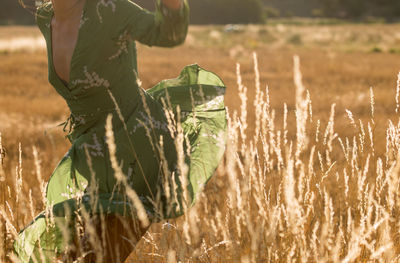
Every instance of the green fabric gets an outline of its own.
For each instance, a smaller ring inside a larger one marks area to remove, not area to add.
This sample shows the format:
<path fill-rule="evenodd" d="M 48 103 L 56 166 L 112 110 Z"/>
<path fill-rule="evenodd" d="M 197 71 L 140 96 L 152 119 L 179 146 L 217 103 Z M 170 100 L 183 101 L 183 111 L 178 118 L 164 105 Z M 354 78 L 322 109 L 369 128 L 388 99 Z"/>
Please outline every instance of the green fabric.
<path fill-rule="evenodd" d="M 37 12 L 37 23 L 47 42 L 49 81 L 68 104 L 71 114 L 64 126 L 72 145 L 51 176 L 47 189 L 47 209 L 22 231 L 14 245 L 15 251 L 22 262 L 33 262 L 33 256 L 39 261 L 50 262 L 64 250 L 73 233 L 71 220 L 83 211 L 93 214 L 117 214 L 136 217 L 135 207 L 127 198 L 124 187 L 118 185 L 111 164 L 105 134 L 106 117 L 111 114 L 117 152 L 116 156 L 130 187 L 135 190 L 143 204 L 151 221 L 157 221 L 167 217 L 181 216 L 185 200 L 182 195 L 187 188 L 189 195 L 188 206 L 193 204 L 200 190 L 213 174 L 224 152 L 226 137 L 226 123 L 224 103 L 225 86 L 218 76 L 195 65 L 186 66 L 178 78 L 163 81 L 147 92 L 138 87 L 136 41 L 149 45 L 169 47 L 182 43 L 186 37 L 188 25 L 188 6 L 185 0 L 180 10 L 170 10 L 157 1 L 156 13 L 151 13 L 126 0 L 86 0 L 82 15 L 78 38 L 71 62 L 70 77 L 67 84 L 56 75 L 52 59 L 51 30 L 51 20 L 54 14 L 51 3 L 41 6 Z M 178 159 L 173 137 L 177 134 L 169 129 L 166 112 L 173 112 L 176 119 L 180 119 L 184 137 L 185 155 L 184 160 L 188 168 L 188 173 L 181 174 L 177 166 Z M 181 176 L 187 176 L 186 185 L 182 185 Z M 164 187 L 175 182 L 176 187 Z M 173 108 L 164 108 L 167 104 Z"/>
<path fill-rule="evenodd" d="M 192 65 L 184 69 L 178 78 L 169 80 L 164 80 L 147 92 L 162 104 L 162 101 L 169 101 L 175 110 L 179 106 L 181 113 L 182 128 L 191 148 L 188 161 L 189 167 L 189 197 L 193 204 L 201 187 L 209 180 L 221 159 L 225 150 L 226 136 L 226 115 L 224 103 L 225 85 L 219 77 L 212 73 L 203 69 L 196 65 Z"/>

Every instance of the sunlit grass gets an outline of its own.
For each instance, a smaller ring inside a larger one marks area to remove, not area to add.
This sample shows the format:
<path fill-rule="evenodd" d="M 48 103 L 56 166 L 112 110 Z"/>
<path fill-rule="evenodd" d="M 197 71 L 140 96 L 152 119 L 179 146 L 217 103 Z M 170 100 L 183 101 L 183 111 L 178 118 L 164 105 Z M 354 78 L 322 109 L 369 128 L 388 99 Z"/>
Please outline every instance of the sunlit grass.
<path fill-rule="evenodd" d="M 396 261 L 399 250 L 398 200 L 397 187 L 399 180 L 398 149 L 399 128 L 396 110 L 396 86 L 397 72 L 400 66 L 397 56 L 385 53 L 371 54 L 361 44 L 351 53 L 344 53 L 341 44 L 329 44 L 325 47 L 317 48 L 307 42 L 307 34 L 300 33 L 302 45 L 283 44 L 279 47 L 254 47 L 258 54 L 258 68 L 254 63 L 252 53 L 245 45 L 232 57 L 230 50 L 237 47 L 236 35 L 230 36 L 231 45 L 226 49 L 216 41 L 213 49 L 195 41 L 175 50 L 152 49 L 140 47 L 140 70 L 144 86 L 151 86 L 161 79 L 174 77 L 183 65 L 195 62 L 220 74 L 229 88 L 226 100 L 229 112 L 229 140 L 225 158 L 196 206 L 180 219 L 155 224 L 140 242 L 131 257 L 132 262 L 270 262 L 298 260 L 310 262 Z M 6 66 L 0 67 L 0 84 L 3 84 L 0 99 L 0 130 L 3 134 L 2 143 L 5 147 L 4 172 L 10 190 L 1 190 L 9 206 L 4 207 L 3 214 L 8 221 L 6 244 L 9 248 L 13 233 L 23 227 L 43 207 L 40 188 L 37 181 L 45 181 L 68 146 L 57 128 L 43 133 L 46 124 L 62 120 L 66 113 L 64 106 L 46 83 L 46 58 L 44 52 L 27 53 L 21 52 L 0 55 Z M 321 28 L 317 32 L 327 30 L 328 38 L 335 38 L 336 28 Z M 291 59 L 294 53 L 300 54 L 301 61 Z M 240 70 L 236 71 L 236 60 L 241 62 Z M 377 27 L 375 34 L 382 34 Z M 36 179 L 40 173 L 44 179 Z M 32 188 L 32 203 L 29 193 Z M 23 146 L 19 152 L 19 141 Z"/>

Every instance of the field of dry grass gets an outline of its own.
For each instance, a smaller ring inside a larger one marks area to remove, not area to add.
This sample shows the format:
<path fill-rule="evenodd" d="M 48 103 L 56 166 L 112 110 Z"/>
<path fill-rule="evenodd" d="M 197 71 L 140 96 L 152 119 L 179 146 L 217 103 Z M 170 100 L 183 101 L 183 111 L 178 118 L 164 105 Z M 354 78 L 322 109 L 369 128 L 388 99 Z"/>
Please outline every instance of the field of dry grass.
<path fill-rule="evenodd" d="M 398 194 L 399 166 L 397 162 L 399 130 L 396 109 L 396 83 L 400 65 L 400 36 L 398 25 L 292 26 L 276 25 L 240 27 L 230 31 L 222 27 L 192 27 L 185 45 L 172 49 L 150 48 L 139 45 L 139 72 L 144 87 L 151 87 L 162 79 L 176 77 L 184 65 L 195 63 L 220 75 L 227 85 L 226 104 L 231 116 L 230 139 L 224 161 L 193 211 L 185 217 L 171 222 L 172 228 L 162 224 L 154 225 L 138 246 L 132 258 L 135 262 L 284 262 L 297 259 L 306 262 L 396 261 L 400 252 L 398 214 L 400 206 Z M 0 132 L 5 155 L 3 167 L 6 187 L 1 187 L 3 199 L 8 202 L 2 215 L 11 219 L 6 228 L 9 233 L 19 230 L 32 219 L 28 203 L 31 191 L 35 214 L 43 209 L 35 159 L 40 160 L 40 172 L 45 182 L 69 146 L 59 125 L 69 116 L 67 106 L 47 82 L 47 58 L 41 42 L 36 39 L 40 32 L 33 28 L 0 27 Z M 294 83 L 293 54 L 300 56 L 305 92 L 300 82 Z M 254 68 L 253 52 L 257 52 L 260 74 L 261 92 Z M 241 66 L 242 82 L 248 93 L 237 81 L 237 61 Z M 9 247 L 13 236 L 9 236 L 5 245 Z M 5 48 L 11 44 L 19 48 Z M 267 84 L 269 94 L 267 98 L 265 88 Z M 34 157 L 34 146 L 39 156 Z"/>

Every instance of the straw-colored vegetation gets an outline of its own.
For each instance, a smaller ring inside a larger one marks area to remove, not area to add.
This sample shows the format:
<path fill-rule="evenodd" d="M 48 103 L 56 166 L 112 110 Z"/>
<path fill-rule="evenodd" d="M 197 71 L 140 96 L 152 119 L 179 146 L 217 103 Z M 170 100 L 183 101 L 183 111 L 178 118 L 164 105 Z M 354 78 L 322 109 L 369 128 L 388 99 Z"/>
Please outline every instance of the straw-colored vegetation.
<path fill-rule="evenodd" d="M 131 256 L 129 262 L 266 262 L 396 262 L 400 253 L 399 195 L 400 171 L 399 137 L 400 83 L 396 84 L 400 61 L 396 51 L 400 44 L 400 38 L 394 31 L 394 26 L 377 26 L 291 27 L 278 26 L 235 28 L 227 31 L 216 27 L 192 27 L 185 46 L 170 50 L 139 46 L 139 69 L 144 87 L 150 87 L 162 79 L 176 76 L 183 65 L 195 62 L 219 74 L 228 85 L 226 101 L 229 112 L 229 138 L 225 158 L 196 205 L 181 218 L 152 225 Z M 68 114 L 65 104 L 47 83 L 46 53 L 40 47 L 36 50 L 4 50 L 0 52 L 0 132 L 1 180 L 0 241 L 0 259 L 5 257 L 17 232 L 43 209 L 42 193 L 51 171 L 69 147 L 58 125 Z M 13 29 L 0 29 L 0 41 L 11 37 Z M 258 61 L 252 52 L 258 53 Z M 97 253 L 102 253 L 98 246 Z"/>

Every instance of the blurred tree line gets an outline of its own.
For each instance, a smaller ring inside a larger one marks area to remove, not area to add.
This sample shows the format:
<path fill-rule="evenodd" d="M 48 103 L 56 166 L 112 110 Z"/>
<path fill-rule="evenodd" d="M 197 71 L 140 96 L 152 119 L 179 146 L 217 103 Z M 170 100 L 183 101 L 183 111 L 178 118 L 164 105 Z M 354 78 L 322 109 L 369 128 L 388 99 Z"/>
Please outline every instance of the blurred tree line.
<path fill-rule="evenodd" d="M 30 0 L 26 2 L 26 8 L 22 7 L 18 0 L 0 0 L 0 24 L 34 24 L 34 1 Z"/>
<path fill-rule="evenodd" d="M 331 17 L 335 18 L 363 20 L 373 17 L 386 19 L 388 21 L 400 20 L 400 0 L 188 0 L 191 8 L 191 24 L 204 24 L 263 23 L 267 19 L 273 17 L 289 17 L 293 16 L 310 17 Z M 36 0 L 23 0 L 26 4 L 28 8 L 23 8 L 17 0 L 1 0 L 0 17 L 0 24 L 34 24 L 34 19 L 33 12 Z M 154 10 L 154 4 L 155 0 L 131 0 L 148 9 Z"/>
<path fill-rule="evenodd" d="M 373 17 L 386 19 L 387 21 L 391 21 L 400 19 L 400 0 L 262 0 L 266 7 L 267 5 L 267 10 L 275 10 L 275 13 L 269 11 L 270 16 L 288 16 L 323 17 L 332 17 L 334 18 L 364 20 Z"/>
<path fill-rule="evenodd" d="M 400 0 L 318 0 L 321 2 L 322 10 L 322 14 L 326 16 L 332 17 L 347 18 L 361 18 L 370 16 L 381 17 L 385 18 L 389 20 L 398 19 L 400 16 Z"/>

